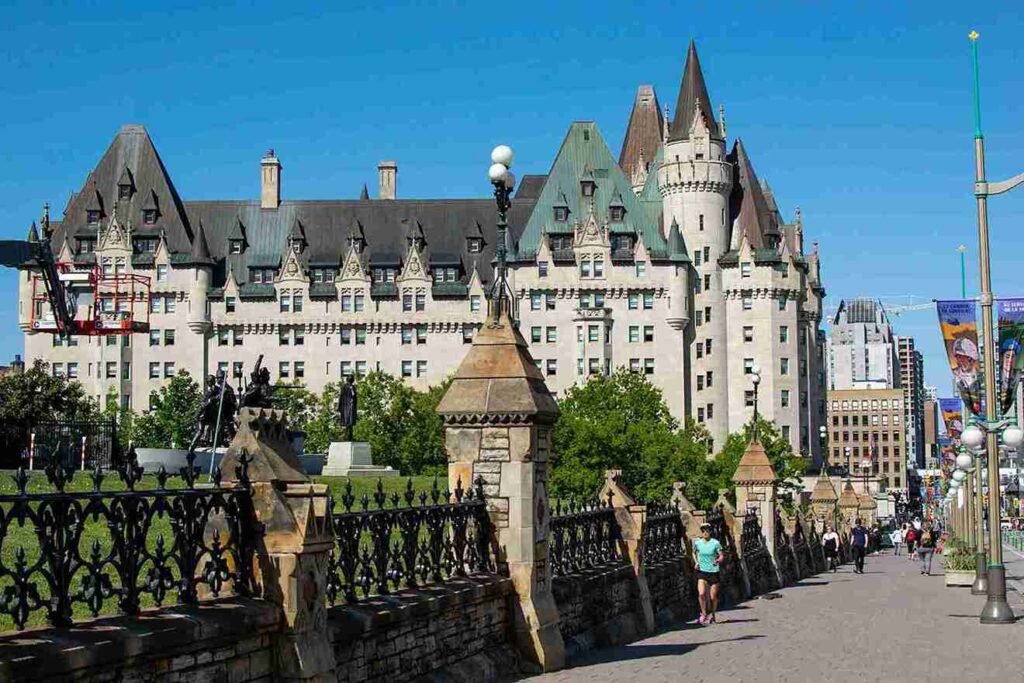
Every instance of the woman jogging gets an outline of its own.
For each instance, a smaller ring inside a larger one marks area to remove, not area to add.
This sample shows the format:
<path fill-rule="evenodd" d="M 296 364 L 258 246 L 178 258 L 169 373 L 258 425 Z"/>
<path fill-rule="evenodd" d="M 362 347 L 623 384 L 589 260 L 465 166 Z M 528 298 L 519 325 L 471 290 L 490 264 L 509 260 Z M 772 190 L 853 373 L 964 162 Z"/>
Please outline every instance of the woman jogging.
<path fill-rule="evenodd" d="M 722 547 L 719 541 L 711 537 L 711 525 L 706 523 L 701 525 L 701 538 L 694 541 L 693 545 L 698 567 L 698 592 L 700 612 L 699 624 L 704 625 L 715 623 L 720 578 L 719 573 L 720 565 L 724 558 Z"/>
<path fill-rule="evenodd" d="M 822 538 L 822 544 L 825 555 L 828 561 L 828 569 L 834 573 L 837 571 L 840 540 L 832 525 L 828 525 L 827 531 Z"/>

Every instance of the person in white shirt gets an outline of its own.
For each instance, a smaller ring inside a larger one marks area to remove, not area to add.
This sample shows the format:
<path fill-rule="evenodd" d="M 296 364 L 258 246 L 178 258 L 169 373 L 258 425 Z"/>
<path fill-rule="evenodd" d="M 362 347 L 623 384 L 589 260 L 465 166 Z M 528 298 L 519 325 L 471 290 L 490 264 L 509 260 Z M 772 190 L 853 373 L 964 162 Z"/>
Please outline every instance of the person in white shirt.
<path fill-rule="evenodd" d="M 840 540 L 832 525 L 828 525 L 827 531 L 822 538 L 822 546 L 826 557 L 828 561 L 828 568 L 834 573 L 837 571 Z"/>
<path fill-rule="evenodd" d="M 904 531 L 902 527 L 898 527 L 891 532 L 890 536 L 894 549 L 894 556 L 898 556 L 904 539 Z"/>

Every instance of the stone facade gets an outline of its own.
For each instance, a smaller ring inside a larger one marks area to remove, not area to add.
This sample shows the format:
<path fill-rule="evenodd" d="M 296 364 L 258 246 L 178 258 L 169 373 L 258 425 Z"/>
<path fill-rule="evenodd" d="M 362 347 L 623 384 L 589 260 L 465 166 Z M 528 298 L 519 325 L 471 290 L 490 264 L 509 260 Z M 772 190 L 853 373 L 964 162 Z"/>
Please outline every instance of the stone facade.
<path fill-rule="evenodd" d="M 396 162 L 381 162 L 378 198 L 313 201 L 288 200 L 281 161 L 272 149 L 261 159 L 259 200 L 181 201 L 145 129 L 125 125 L 58 221 L 45 218 L 41 231 L 63 263 L 109 275 L 130 273 L 150 278 L 150 294 L 126 304 L 100 301 L 105 317 L 131 312 L 150 330 L 130 337 L 83 337 L 66 344 L 32 326 L 48 313 L 33 300 L 32 273 L 27 263 L 19 278 L 19 320 L 25 333 L 25 360 L 44 359 L 54 371 L 77 379 L 97 400 L 113 394 L 137 410 L 148 410 L 151 393 L 182 369 L 197 377 L 223 370 L 238 384 L 261 353 L 277 381 L 303 384 L 315 392 L 346 375 L 382 370 L 422 389 L 452 374 L 485 318 L 496 242 L 493 202 L 489 199 L 415 200 L 398 198 Z M 523 334 L 550 390 L 558 396 L 590 375 L 624 367 L 647 374 L 661 390 L 674 415 L 707 424 L 715 451 L 751 417 L 748 374 L 751 364 L 761 365 L 764 415 L 778 424 L 797 452 L 818 456 L 817 428 L 824 416 L 820 326 L 823 290 L 817 248 L 805 250 L 802 218 L 785 222 L 768 185 L 759 180 L 740 140 L 727 147 L 724 122 L 715 120 L 695 49 L 691 44 L 673 120 L 663 117 L 652 86 L 640 87 L 620 160 L 615 161 L 594 122 L 572 123 L 547 175 L 523 175 L 510 210 L 509 273 Z M 92 297 L 80 291 L 78 318 L 88 318 Z"/>
<path fill-rule="evenodd" d="M 880 477 L 886 480 L 888 488 L 907 490 L 907 454 L 905 446 L 906 429 L 904 423 L 903 390 L 897 389 L 866 389 L 836 390 L 828 392 L 829 412 L 829 463 L 845 466 L 851 477 L 861 480 L 864 475 L 870 480 Z M 863 461 L 870 461 L 870 470 L 866 473 L 860 468 Z"/>

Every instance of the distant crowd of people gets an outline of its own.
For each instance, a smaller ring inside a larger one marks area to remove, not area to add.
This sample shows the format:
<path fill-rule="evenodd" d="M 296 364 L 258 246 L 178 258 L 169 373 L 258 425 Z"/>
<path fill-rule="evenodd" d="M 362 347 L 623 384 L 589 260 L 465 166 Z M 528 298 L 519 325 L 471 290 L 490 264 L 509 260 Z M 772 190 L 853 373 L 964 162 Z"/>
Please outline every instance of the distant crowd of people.
<path fill-rule="evenodd" d="M 941 523 L 916 518 L 912 521 L 895 527 L 888 535 L 893 547 L 894 555 L 899 556 L 905 544 L 907 559 L 920 562 L 920 574 L 930 576 L 932 560 L 942 534 Z M 870 554 L 877 554 L 883 552 L 883 537 L 886 532 L 881 523 L 877 522 L 869 528 L 864 526 L 862 518 L 857 518 L 849 533 L 851 551 L 854 562 L 854 572 L 863 574 L 865 557 Z M 828 569 L 833 572 L 837 571 L 839 559 L 840 539 L 833 526 L 829 525 L 826 532 L 822 537 L 822 547 L 828 563 Z"/>

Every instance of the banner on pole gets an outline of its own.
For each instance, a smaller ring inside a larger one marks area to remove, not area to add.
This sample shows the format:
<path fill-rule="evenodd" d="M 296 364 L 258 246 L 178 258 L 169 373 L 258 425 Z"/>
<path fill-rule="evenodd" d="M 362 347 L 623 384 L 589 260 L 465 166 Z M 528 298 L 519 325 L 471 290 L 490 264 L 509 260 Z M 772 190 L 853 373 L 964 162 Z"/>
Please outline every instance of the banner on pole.
<path fill-rule="evenodd" d="M 962 405 L 960 399 L 956 398 L 940 398 L 938 402 L 942 417 L 946 430 L 947 437 L 954 442 L 959 442 L 960 436 L 964 428 Z"/>
<path fill-rule="evenodd" d="M 981 415 L 982 378 L 975 311 L 975 304 L 973 300 L 947 300 L 936 302 L 940 326 L 954 380 L 954 384 L 969 411 L 975 415 Z"/>
<path fill-rule="evenodd" d="M 1006 415 L 1012 407 L 1015 399 L 1017 387 L 1024 371 L 1024 299 L 1020 298 L 1012 298 L 998 300 L 998 335 L 999 349 L 997 375 L 999 386 L 999 405 L 1002 415 Z"/>

